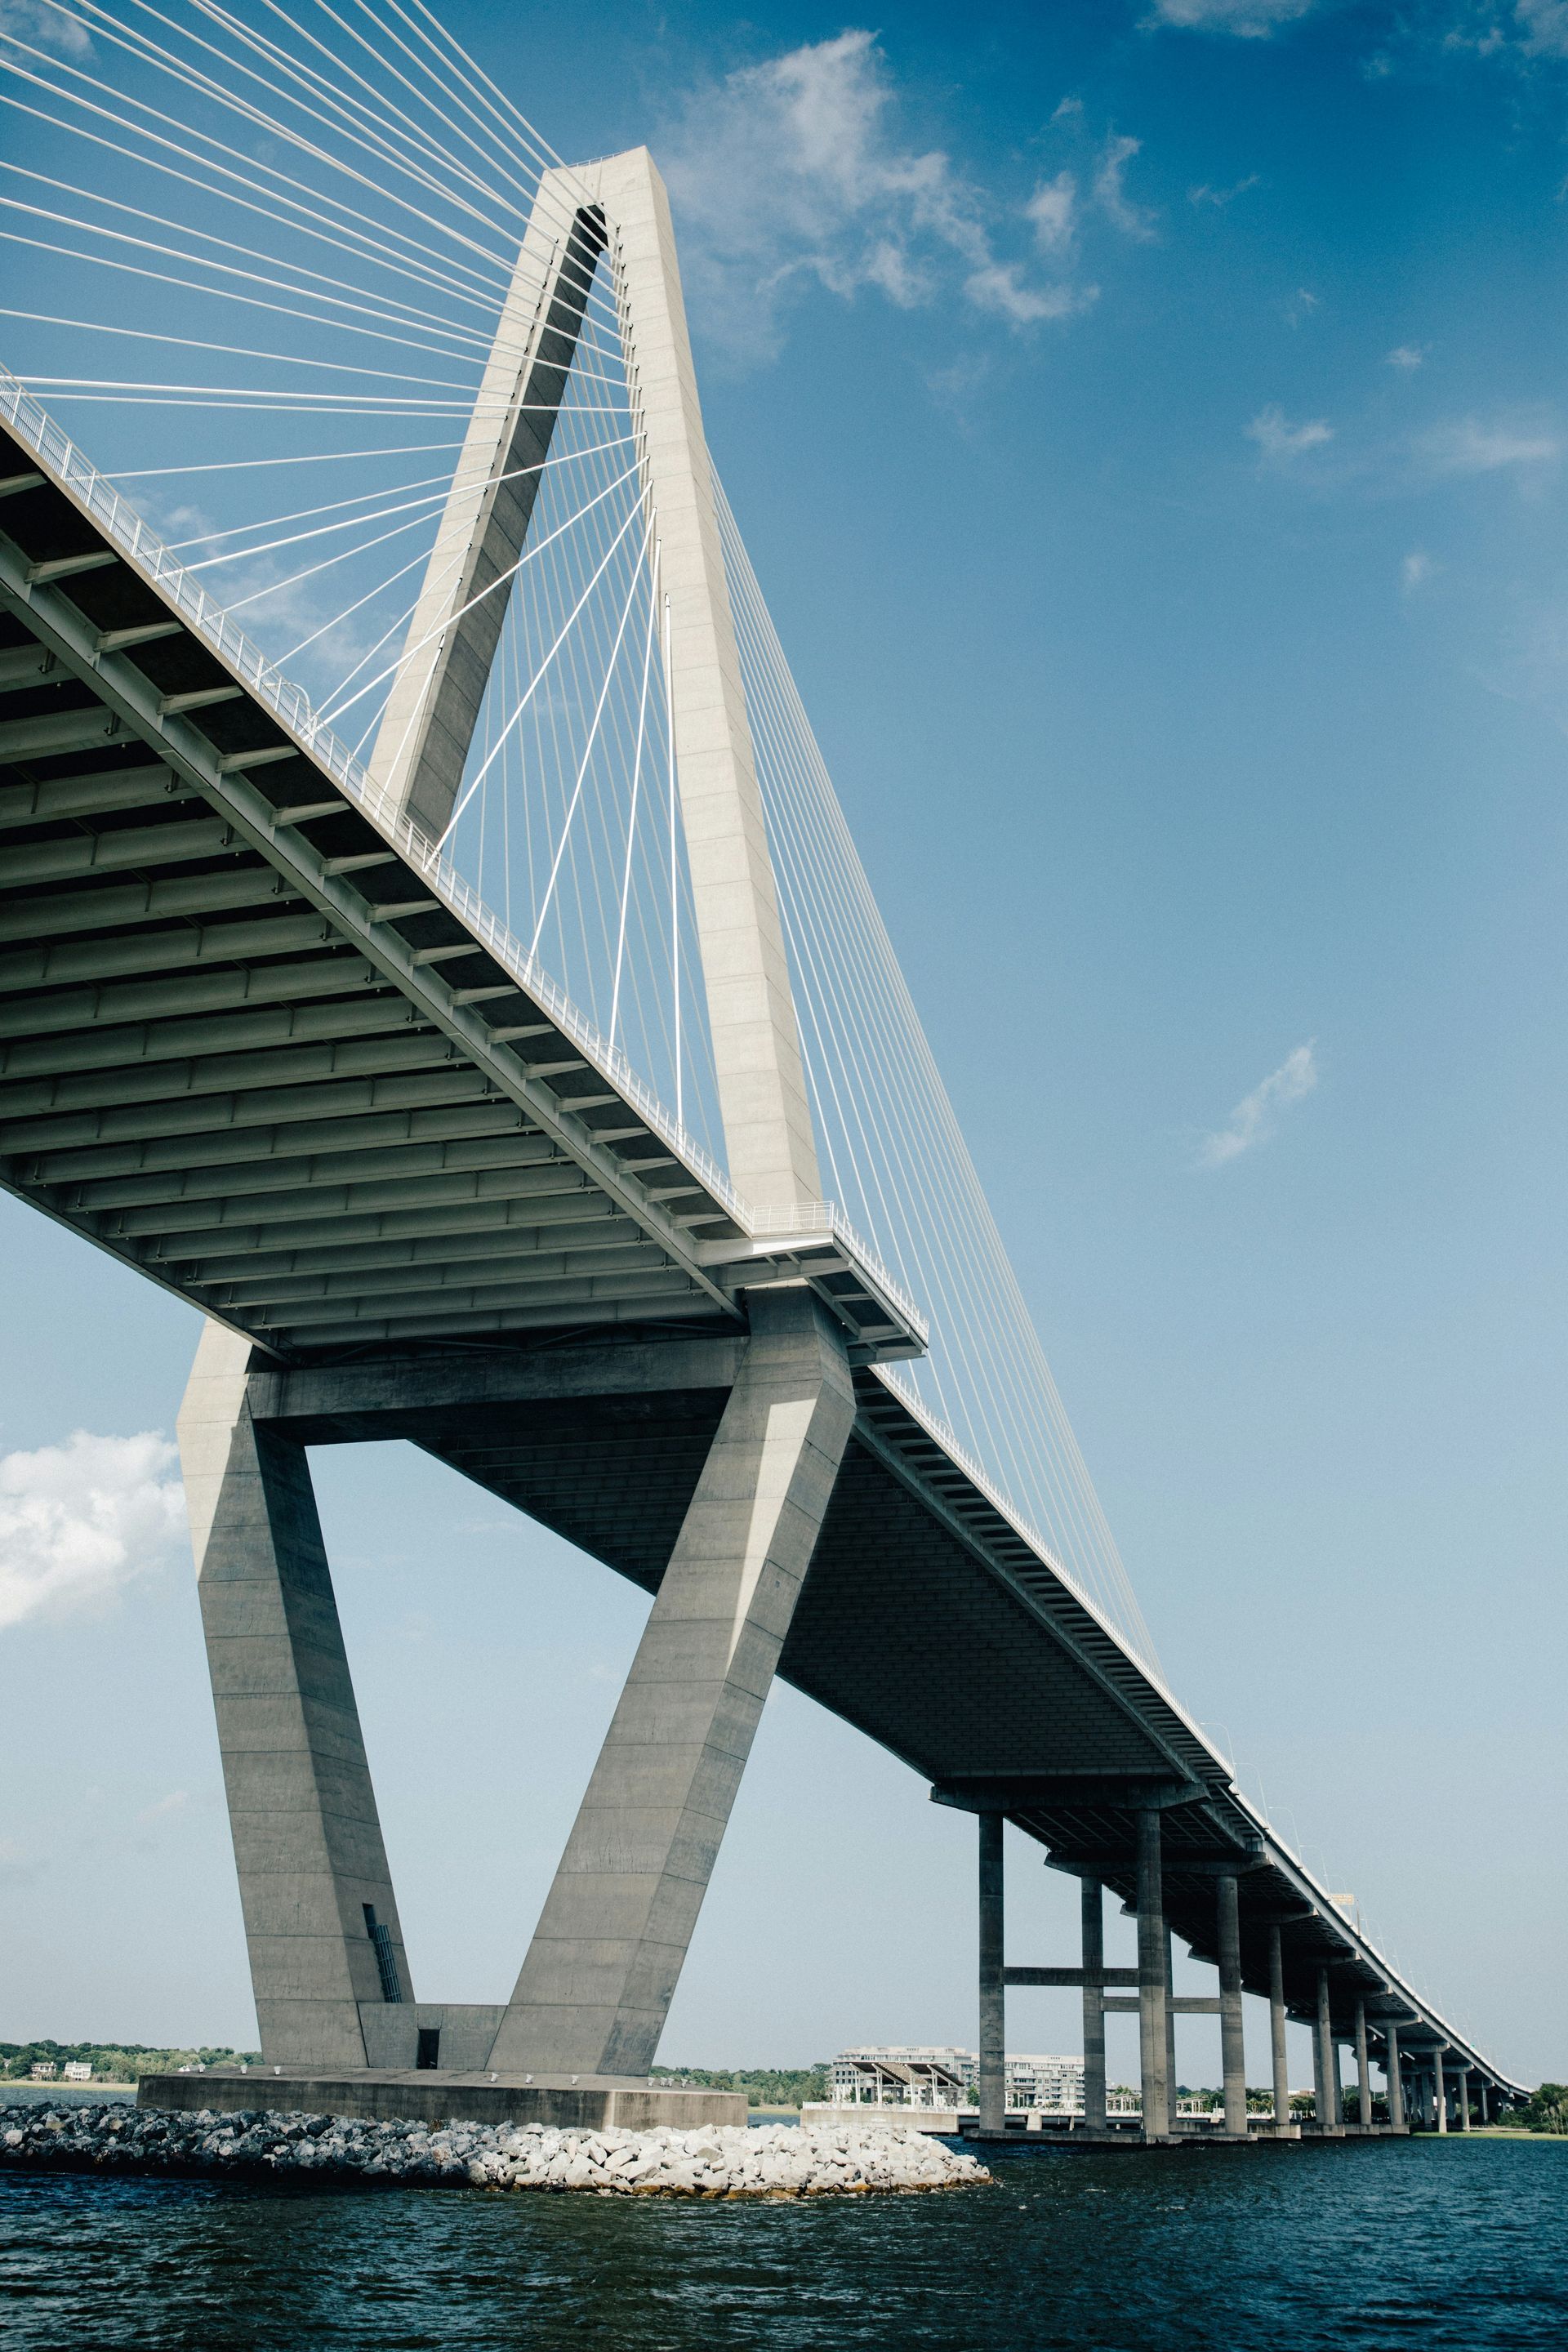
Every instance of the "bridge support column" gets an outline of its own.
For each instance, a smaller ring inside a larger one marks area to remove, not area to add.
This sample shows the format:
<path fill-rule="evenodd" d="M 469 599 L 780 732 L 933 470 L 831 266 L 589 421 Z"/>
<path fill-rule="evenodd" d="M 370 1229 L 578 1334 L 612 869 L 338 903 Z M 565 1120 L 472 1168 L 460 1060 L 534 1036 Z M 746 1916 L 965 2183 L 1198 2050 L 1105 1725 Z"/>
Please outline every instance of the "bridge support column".
<path fill-rule="evenodd" d="M 358 2004 L 414 2000 L 363 1738 L 304 1449 L 253 1422 L 247 1392 L 250 1342 L 211 1322 L 202 1337 L 179 1416 L 178 1433 L 203 1621 L 264 2062 L 361 2068 L 367 2061 Z"/>
<path fill-rule="evenodd" d="M 1357 2075 L 1358 2121 L 1364 2131 L 1372 2126 L 1372 2098 L 1364 1996 L 1357 1994 L 1354 2011 Z"/>
<path fill-rule="evenodd" d="M 1460 2132 L 1468 2133 L 1471 2128 L 1470 2109 L 1469 2070 L 1462 2066 L 1459 2071 L 1458 2086 L 1458 2116 Z"/>
<path fill-rule="evenodd" d="M 1435 2128 L 1439 2135 L 1446 2135 L 1448 2128 L 1447 2105 L 1446 2077 L 1446 2046 L 1439 2043 L 1435 2047 L 1432 2056 L 1432 2073 Z"/>
<path fill-rule="evenodd" d="M 1407 2128 L 1403 2075 L 1403 2064 L 1399 2045 L 1399 2030 L 1396 2021 L 1391 2018 L 1385 2021 L 1386 2043 L 1384 2063 L 1390 2126 L 1397 2132 Z"/>
<path fill-rule="evenodd" d="M 1084 2122 L 1087 2131 L 1104 2131 L 1107 2127 L 1106 2047 L 1105 2042 L 1103 1888 L 1099 1881 L 1087 1876 L 1080 1881 L 1083 2047 L 1085 2066 Z"/>
<path fill-rule="evenodd" d="M 841 1338 L 807 1290 L 792 1286 L 749 1295 L 752 1336 L 489 2058 L 497 2071 L 647 2074 L 854 1420 L 854 1392 Z"/>
<path fill-rule="evenodd" d="M 1167 1925 L 1163 1935 L 1163 1970 L 1165 2003 L 1165 2077 L 1167 2088 L 1168 2129 L 1174 2133 L 1179 2097 L 1177 2067 L 1173 1972 L 1173 1941 L 1172 1932 Z"/>
<path fill-rule="evenodd" d="M 1318 1970 L 1316 2027 L 1314 2041 L 1317 2104 L 1320 2131 L 1337 2136 L 1342 2128 L 1340 2112 L 1338 2053 L 1332 2033 L 1328 1968 L 1321 1965 Z"/>
<path fill-rule="evenodd" d="M 1219 1877 L 1216 1893 L 1218 1963 L 1225 2130 L 1228 2137 L 1246 2138 L 1247 2128 L 1238 1882 L 1233 1874 Z"/>
<path fill-rule="evenodd" d="M 1005 2060 L 1005 1906 L 1004 1815 L 997 1810 L 983 1810 L 978 1815 L 978 1990 L 979 1994 L 978 2084 L 979 2131 L 984 2135 L 1000 2135 L 1005 2132 L 1006 2086 Z"/>
<path fill-rule="evenodd" d="M 1137 1873 L 1137 1916 L 1141 2079 L 1144 2139 L 1162 2140 L 1169 2136 L 1170 2121 L 1166 2001 L 1167 1958 L 1163 1895 L 1161 1812 L 1157 1808 L 1144 1807 L 1138 1813 Z"/>
<path fill-rule="evenodd" d="M 1269 1984 L 1270 2039 L 1276 2136 L 1286 2136 L 1293 2129 L 1290 2118 L 1281 1937 L 1279 1925 L 1274 1922 L 1269 1928 Z"/>

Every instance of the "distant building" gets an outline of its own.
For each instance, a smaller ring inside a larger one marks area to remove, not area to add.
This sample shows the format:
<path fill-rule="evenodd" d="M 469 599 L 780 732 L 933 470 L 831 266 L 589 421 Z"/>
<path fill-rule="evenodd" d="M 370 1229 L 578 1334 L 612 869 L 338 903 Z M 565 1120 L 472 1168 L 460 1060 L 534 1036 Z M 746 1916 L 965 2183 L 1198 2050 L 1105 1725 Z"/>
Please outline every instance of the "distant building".
<path fill-rule="evenodd" d="M 1054 2114 L 1082 2114 L 1084 2110 L 1084 2063 L 1081 2057 L 1045 2055 L 1010 2055 L 1006 2062 L 1008 2107 L 1034 2109 Z"/>
<path fill-rule="evenodd" d="M 34 2061 L 30 2067 L 30 2078 L 37 2081 L 47 2081 L 55 2079 L 58 2072 L 57 2063 L 52 2061 Z"/>
<path fill-rule="evenodd" d="M 880 2045 L 843 2052 L 834 2060 L 831 2072 L 833 2104 L 908 2106 L 954 2110 L 973 2103 L 971 2087 L 976 2061 L 971 2053 L 946 2046 Z"/>
<path fill-rule="evenodd" d="M 90 2082 L 92 2078 L 92 2068 L 89 2062 L 72 2061 L 65 2063 L 63 2069 L 64 2081 L 79 2084 Z"/>
<path fill-rule="evenodd" d="M 956 2109 L 974 2106 L 977 2095 L 978 2058 L 974 2053 L 947 2045 L 870 2045 L 840 2053 L 831 2064 L 832 2103 L 840 2105 L 870 2105 Z M 1007 2106 L 1071 2116 L 1084 2109 L 1084 2068 L 1081 2057 L 1016 2054 L 1006 2058 Z"/>

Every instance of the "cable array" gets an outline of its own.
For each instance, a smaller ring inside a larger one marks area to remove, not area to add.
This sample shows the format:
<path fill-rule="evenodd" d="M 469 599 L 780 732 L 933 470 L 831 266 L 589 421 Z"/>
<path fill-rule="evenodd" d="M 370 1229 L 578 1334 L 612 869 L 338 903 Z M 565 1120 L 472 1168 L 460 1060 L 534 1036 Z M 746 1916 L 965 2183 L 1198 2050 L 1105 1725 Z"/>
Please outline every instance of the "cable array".
<path fill-rule="evenodd" d="M 578 205 L 571 173 L 421 0 L 45 0 L 0 22 L 0 101 L 16 135 L 0 163 L 0 243 L 26 262 L 1 314 L 19 374 L 48 402 L 91 416 L 105 472 L 145 504 L 153 525 L 359 756 L 367 754 L 402 669 L 424 647 L 411 629 L 443 530 L 498 485 L 492 469 L 463 472 L 463 442 L 476 415 L 517 413 L 494 389 L 520 315 L 512 281 L 531 221 L 567 236 Z M 700 1146 L 724 1157 L 674 751 L 658 523 L 642 471 L 638 390 L 612 248 L 577 266 L 583 314 L 545 455 L 519 468 L 538 478 L 520 558 L 479 593 L 504 601 L 504 619 L 443 855 Z M 1152 1649 L 722 492 L 716 488 L 725 562 L 826 1181 L 847 1221 L 868 1234 L 934 1327 L 930 1356 L 889 1373 L 1130 1643 L 1152 1662 Z"/>
<path fill-rule="evenodd" d="M 1154 1662 L 1153 1647 L 983 1190 L 721 486 L 714 480 L 721 539 L 825 1179 L 851 1223 L 868 1233 L 932 1324 L 928 1355 L 884 1371 L 984 1468 L 1030 1532 L 1145 1661 Z"/>
<path fill-rule="evenodd" d="M 521 472 L 539 477 L 522 561 L 487 591 L 506 605 L 500 638 L 446 855 L 703 1148 L 723 1157 L 670 742 L 655 533 L 640 502 L 636 426 L 616 295 L 605 257 L 593 264 L 569 376 L 544 457 L 513 470 L 462 473 L 464 434 L 489 401 L 485 369 L 504 350 L 509 294 L 531 220 L 564 234 L 575 207 L 571 175 L 540 135 L 452 40 L 423 0 L 119 1 L 42 0 L 30 19 L 0 22 L 0 100 L 17 135 L 0 163 L 0 242 L 31 261 L 32 282 L 0 310 L 21 375 L 53 408 L 85 411 L 108 452 L 104 470 L 142 502 L 166 541 L 363 758 L 415 643 L 409 631 L 442 527 Z M 510 400 L 489 412 L 498 425 L 527 407 Z"/>

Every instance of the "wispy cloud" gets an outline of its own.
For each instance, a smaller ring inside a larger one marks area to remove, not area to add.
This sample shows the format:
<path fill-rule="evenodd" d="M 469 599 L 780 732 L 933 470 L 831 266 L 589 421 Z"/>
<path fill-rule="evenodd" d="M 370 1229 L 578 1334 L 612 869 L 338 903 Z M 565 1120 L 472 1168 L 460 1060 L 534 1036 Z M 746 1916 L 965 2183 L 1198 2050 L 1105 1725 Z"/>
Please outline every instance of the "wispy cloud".
<path fill-rule="evenodd" d="M 1247 38 L 1267 38 L 1282 26 L 1309 15 L 1317 0 L 1155 0 L 1152 15 L 1145 22 L 1148 29 L 1169 28 L 1227 35 Z"/>
<path fill-rule="evenodd" d="M 47 0 L 0 0 L 0 32 L 36 42 L 77 58 L 92 53 L 92 46 L 86 26 L 75 16 L 47 4 Z"/>
<path fill-rule="evenodd" d="M 1279 1114 L 1313 1090 L 1319 1081 L 1312 1040 L 1295 1048 L 1277 1068 L 1237 1105 L 1225 1127 L 1205 1137 L 1197 1152 L 1197 1166 L 1210 1171 L 1223 1166 L 1267 1140 L 1275 1130 Z"/>
<path fill-rule="evenodd" d="M 1333 429 L 1324 419 L 1311 420 L 1292 426 L 1279 405 L 1271 404 L 1257 415 L 1245 428 L 1246 436 L 1257 443 L 1266 462 L 1286 463 L 1333 439 Z"/>
<path fill-rule="evenodd" d="M 1402 371 L 1413 372 L 1423 366 L 1426 353 L 1426 347 L 1408 344 L 1404 344 L 1392 349 L 1385 356 L 1385 363 Z"/>
<path fill-rule="evenodd" d="M 1420 453 L 1434 470 L 1442 474 L 1482 474 L 1512 467 L 1537 467 L 1555 462 L 1563 453 L 1563 442 L 1558 431 L 1540 424 L 1485 423 L 1470 418 L 1433 428 L 1418 444 Z"/>
<path fill-rule="evenodd" d="M 1217 188 L 1205 183 L 1188 189 L 1188 201 L 1195 206 L 1209 205 L 1222 209 L 1227 206 L 1238 197 L 1261 184 L 1261 175 L 1254 172 L 1226 188 Z"/>
<path fill-rule="evenodd" d="M 103 1606 L 129 1583 L 168 1564 L 177 1555 L 185 1538 L 184 1498 L 174 1470 L 175 1448 L 155 1432 L 121 1439 L 78 1431 L 66 1444 L 0 1456 L 0 1629 L 36 1616 L 60 1617 Z"/>
<path fill-rule="evenodd" d="M 1568 0 L 1518 0 L 1512 14 L 1526 54 L 1561 58 L 1568 58 Z"/>
<path fill-rule="evenodd" d="M 1434 567 L 1431 556 L 1423 551 L 1413 551 L 1404 557 L 1401 568 L 1401 585 L 1405 593 L 1412 593 L 1423 585 L 1431 575 Z"/>
<path fill-rule="evenodd" d="M 885 54 L 871 31 L 852 29 L 700 86 L 660 135 L 656 147 L 681 225 L 683 266 L 701 325 L 737 360 L 754 363 L 777 354 L 788 302 L 813 283 L 849 300 L 868 289 L 905 310 L 959 297 L 974 311 L 1018 329 L 1069 316 L 1094 301 L 1095 290 L 1065 274 L 1077 191 L 1064 173 L 1010 211 L 1019 250 L 1005 249 L 1010 209 L 963 173 L 942 149 L 917 146 L 900 136 L 898 94 Z"/>
<path fill-rule="evenodd" d="M 1286 321 L 1293 328 L 1298 328 L 1321 306 L 1321 298 L 1310 290 L 1300 287 L 1285 308 Z"/>
<path fill-rule="evenodd" d="M 1142 242 L 1155 237 L 1157 215 L 1131 202 L 1125 191 L 1126 166 L 1142 152 L 1142 141 L 1125 134 L 1110 134 L 1105 142 L 1094 177 L 1094 197 L 1101 212 L 1123 233 Z"/>
<path fill-rule="evenodd" d="M 183 1811 L 189 1803 L 189 1793 L 183 1790 L 175 1790 L 141 1811 L 136 1817 L 139 1823 L 145 1825 Z"/>
<path fill-rule="evenodd" d="M 1044 253 L 1058 253 L 1069 249 L 1075 234 L 1079 186 L 1074 173 L 1064 169 L 1052 180 L 1039 184 L 1025 208 L 1026 216 L 1033 225 L 1037 243 Z"/>

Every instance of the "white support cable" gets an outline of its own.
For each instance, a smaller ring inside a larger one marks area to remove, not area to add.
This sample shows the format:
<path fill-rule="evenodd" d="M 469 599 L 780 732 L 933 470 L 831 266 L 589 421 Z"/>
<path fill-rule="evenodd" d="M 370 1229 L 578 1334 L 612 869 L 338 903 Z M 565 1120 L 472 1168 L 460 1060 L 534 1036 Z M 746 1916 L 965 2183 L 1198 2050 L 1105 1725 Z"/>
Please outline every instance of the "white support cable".
<path fill-rule="evenodd" d="M 230 185 L 217 186 L 161 159 L 125 146 L 127 134 L 184 156 L 184 148 L 139 124 L 119 121 L 120 138 L 112 140 L 81 123 L 48 113 L 2 89 L 0 103 L 113 155 L 193 188 L 196 193 L 277 224 L 297 236 L 308 238 L 475 309 L 492 321 L 497 315 L 499 296 L 475 277 L 477 290 L 456 281 L 471 274 L 465 268 L 437 267 L 440 256 L 424 259 L 425 247 L 405 242 L 402 250 L 342 221 L 323 226 L 317 195 L 317 211 L 206 155 L 195 160 Z M 115 121 L 113 114 L 74 92 L 58 89 L 0 56 L 0 72 L 9 72 L 105 121 Z M 308 184 L 274 172 L 285 184 L 305 188 Z"/>
<path fill-rule="evenodd" d="M 15 58 L 0 56 L 0 68 L 114 124 L 123 135 L 128 132 L 190 160 L 185 142 L 194 141 L 224 152 L 232 152 L 213 135 L 43 50 L 0 27 L 0 42 L 104 93 L 112 102 L 105 108 L 16 63 Z M 355 223 L 364 223 L 376 236 L 363 241 L 374 244 L 391 236 L 409 254 L 419 256 L 432 264 L 432 284 L 456 274 L 468 279 L 474 288 L 489 291 L 492 299 L 503 295 L 509 278 L 508 265 L 489 254 L 480 257 L 488 270 L 423 242 L 399 226 L 382 222 L 336 195 L 254 156 L 247 158 L 255 170 L 302 193 L 306 215 L 324 205 L 343 216 L 349 234 L 363 236 Z M 177 134 L 174 141 L 124 118 L 127 106 L 166 125 Z M 219 160 L 203 156 L 205 167 L 245 185 L 257 184 Z"/>
<path fill-rule="evenodd" d="M 437 332 L 448 341 L 468 344 L 480 356 L 489 352 L 493 341 L 480 327 L 446 320 L 434 312 L 330 277 L 297 262 L 292 265 L 303 279 L 317 279 L 317 286 L 260 277 L 245 263 L 278 266 L 277 257 L 201 228 L 192 222 L 181 222 L 1 158 L 0 170 L 161 229 L 170 229 L 242 257 L 238 264 L 226 263 L 210 255 L 163 246 L 140 233 L 114 229 L 108 224 L 61 213 L 50 207 L 24 205 L 19 199 L 0 199 L 8 208 L 29 211 L 51 221 L 155 250 L 198 268 L 262 284 L 331 307 L 353 310 L 421 333 Z M 232 289 L 207 289 L 214 299 L 227 299 Z"/>
<path fill-rule="evenodd" d="M 516 562 L 500 572 L 460 608 L 401 652 L 397 660 L 347 700 L 329 707 L 322 716 L 332 722 L 434 638 L 444 635 L 479 604 L 528 568 L 552 543 L 598 507 L 618 486 L 619 480 L 629 479 L 636 469 L 632 467 L 563 521 L 556 530 L 525 549 Z"/>
<path fill-rule="evenodd" d="M 186 565 L 189 570 L 198 572 L 220 562 L 243 561 L 337 530 L 384 520 L 389 516 L 481 498 L 489 490 L 523 475 L 538 474 L 550 459 L 497 475 L 487 474 L 466 484 L 439 477 L 434 488 L 407 484 L 400 487 L 418 491 L 418 495 L 383 506 L 374 511 L 339 515 L 338 520 L 259 545 L 223 552 Z M 328 507 L 198 535 L 185 541 L 169 542 L 174 552 L 193 546 L 210 544 L 216 539 L 243 535 L 249 530 L 271 529 L 277 523 L 308 520 L 310 515 L 351 504 L 363 506 L 364 496 L 384 494 L 371 493 L 353 500 L 331 501 Z"/>
<path fill-rule="evenodd" d="M 663 650 L 667 712 L 670 713 L 668 732 L 668 765 L 673 1003 L 675 1046 L 676 1113 L 678 1126 L 682 1123 L 683 1102 L 682 1088 L 681 1011 L 678 837 L 678 782 L 674 719 L 675 706 L 672 672 L 670 602 L 667 592 L 663 597 Z"/>
<path fill-rule="evenodd" d="M 1152 1651 L 998 1237 L 868 890 L 729 514 L 721 503 L 721 529 L 781 894 L 807 1029 L 806 1062 L 826 1062 L 815 1093 L 819 1119 L 832 1101 L 842 1135 L 860 1134 L 857 1155 L 867 1202 L 882 1204 L 872 1225 L 906 1281 L 918 1260 L 921 1289 L 935 1289 L 958 1354 L 942 1370 L 941 1391 L 948 1392 L 947 1371 L 963 1369 L 963 1389 L 979 1412 L 970 1447 L 1006 1465 L 1002 1484 L 1029 1521 L 1042 1525 L 1035 1495 L 1044 1474 L 1052 1500 L 1046 1520 L 1065 1566 L 1147 1656 Z M 1005 1382 L 993 1329 L 976 1325 L 980 1298 L 986 1298 L 988 1320 L 1015 1334 Z M 966 1269 L 946 1266 L 947 1254 L 967 1230 L 981 1256 Z M 937 1371 L 942 1351 L 933 1343 L 931 1360 L 904 1374 L 916 1386 Z M 847 1106 L 837 1091 L 837 1062 L 858 1073 Z M 819 1026 L 823 1006 L 834 1006 L 831 1041 Z M 857 1033 L 842 1027 L 844 1006 L 856 1006 Z M 879 1059 L 894 1055 L 886 1082 L 875 1076 Z M 910 1172 L 888 1192 L 900 1159 Z M 952 1423 L 952 1397 L 945 1393 L 942 1418 Z"/>
<path fill-rule="evenodd" d="M 479 353 L 457 351 L 404 331 L 385 333 L 242 293 L 234 288 L 216 287 L 107 255 L 84 251 L 34 234 L 4 229 L 0 240 L 31 250 L 213 299 L 297 320 L 309 327 L 387 343 L 401 351 L 416 351 L 459 366 L 470 360 L 479 373 Z M 286 366 L 297 366 L 460 391 L 478 388 L 462 383 L 318 358 L 296 352 L 275 352 L 232 345 L 191 335 L 171 335 L 153 330 L 12 309 L 0 314 L 91 333 L 260 359 Z M 0 196 L 0 206 L 16 211 L 37 210 Z M 93 224 L 72 223 L 93 232 Z M 129 245 L 145 242 L 126 237 Z"/>
<path fill-rule="evenodd" d="M 505 741 L 532 698 L 552 663 L 567 633 L 609 562 L 607 553 L 523 695 L 521 701 L 502 734 L 501 742 Z M 444 850 L 477 785 L 481 782 L 489 764 L 489 759 L 460 799 L 442 835 L 434 845 L 437 853 Z M 617 546 L 635 518 L 635 509 L 617 534 L 610 552 Z"/>
<path fill-rule="evenodd" d="M 531 957 L 537 953 L 540 934 L 547 919 L 562 862 L 576 813 L 581 803 L 584 780 L 592 759 L 617 660 L 639 582 L 638 574 L 634 573 L 632 587 L 626 597 L 614 645 L 605 667 L 604 677 L 592 720 L 543 897 L 537 912 L 534 931 L 530 949 Z"/>
<path fill-rule="evenodd" d="M 367 188 L 442 236 L 500 269 L 506 268 L 506 259 L 398 194 L 255 103 L 225 88 L 211 76 L 174 58 L 157 43 L 116 22 L 93 0 L 79 0 L 85 17 L 61 5 L 61 0 L 42 0 L 44 5 L 85 26 L 89 17 L 94 20 L 92 29 L 143 63 L 153 64 L 181 85 L 247 121 L 256 130 L 283 142 L 350 182 Z M 195 47 L 209 47 L 193 35 L 185 35 Z M 448 194 L 456 208 L 473 213 Z M 312 110 L 293 101 L 300 112 L 310 115 Z M 259 76 L 250 75 L 266 88 L 270 87 Z M 404 165 L 411 181 L 416 176 Z"/>
<path fill-rule="evenodd" d="M 539 202 L 539 184 L 530 187 L 513 178 L 508 165 L 510 158 L 489 156 L 490 177 L 482 177 L 426 131 L 403 109 L 390 102 L 383 91 L 376 91 L 338 55 L 279 6 L 277 0 L 263 0 L 264 5 L 332 63 L 340 72 L 348 71 L 363 89 L 371 89 L 377 104 L 391 112 L 403 126 L 419 141 L 426 153 L 460 178 L 490 205 L 500 205 L 516 219 L 524 220 L 528 215 L 500 194 L 494 183 L 494 173 L 499 167 L 504 178 L 523 195 L 531 208 Z M 424 93 L 417 90 L 386 56 L 374 47 L 323 0 L 316 0 L 320 9 L 384 70 L 389 73 L 423 105 L 470 145 L 472 141 Z M 214 5 L 214 0 L 192 0 L 205 15 L 233 26 L 235 21 Z M 387 35 L 406 56 L 413 54 L 361 0 L 362 10 L 384 35 Z M 297 73 L 300 70 L 298 59 L 288 59 L 274 43 L 264 43 L 267 53 Z M 322 87 L 322 78 L 312 69 L 307 69 L 317 87 Z M 336 102 L 338 93 L 331 91 L 329 95 Z M 259 37 L 247 35 L 254 42 Z"/>
<path fill-rule="evenodd" d="M 308 648 L 334 631 L 365 605 L 372 603 L 428 559 L 418 553 L 384 578 L 277 657 L 280 667 L 293 661 Z M 403 627 L 406 627 L 418 605 L 417 597 L 401 611 L 344 677 L 336 682 L 338 691 Z"/>
<path fill-rule="evenodd" d="M 135 468 L 118 468 L 104 477 L 114 483 L 219 472 L 228 473 L 306 464 L 340 464 L 358 460 L 444 452 L 459 453 L 465 446 L 461 439 L 430 444 L 399 445 L 360 450 L 293 453 L 289 455 L 197 462 L 193 464 Z"/>

